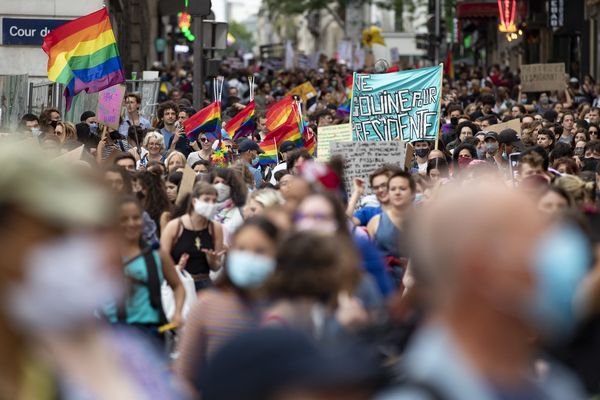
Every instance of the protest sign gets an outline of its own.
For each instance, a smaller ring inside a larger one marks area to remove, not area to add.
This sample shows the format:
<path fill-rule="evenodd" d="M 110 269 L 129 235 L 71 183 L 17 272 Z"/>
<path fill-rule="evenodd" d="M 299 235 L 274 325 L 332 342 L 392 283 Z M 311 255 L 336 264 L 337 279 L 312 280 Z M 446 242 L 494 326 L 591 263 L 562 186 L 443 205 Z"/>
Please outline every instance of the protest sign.
<path fill-rule="evenodd" d="M 330 154 L 343 156 L 345 161 L 344 171 L 346 190 L 352 191 L 352 178 L 360 178 L 368 182 L 370 174 L 383 165 L 395 165 L 401 167 L 405 166 L 406 150 L 407 143 L 400 141 L 381 141 L 359 142 L 353 142 L 332 142 L 330 145 Z"/>
<path fill-rule="evenodd" d="M 419 140 L 435 140 L 438 135 L 440 116 L 442 74 L 444 69 L 440 66 L 383 74 L 354 74 L 351 110 L 351 118 L 353 141 L 381 141 L 400 140 L 412 142 Z"/>
<path fill-rule="evenodd" d="M 300 97 L 303 102 L 307 102 L 308 100 L 317 96 L 317 92 L 313 85 L 308 81 L 295 87 L 288 92 L 285 96 L 291 96 L 296 95 Z"/>
<path fill-rule="evenodd" d="M 489 126 L 485 131 L 489 131 L 494 132 L 498 134 L 502 131 L 506 129 L 512 129 L 516 131 L 518 136 L 520 137 L 521 133 L 521 123 L 519 119 L 517 118 L 518 119 L 514 119 L 507 122 L 497 124 Z"/>
<path fill-rule="evenodd" d="M 118 129 L 119 125 L 120 113 L 123 99 L 126 89 L 126 85 L 115 85 L 99 92 L 98 103 L 96 114 L 98 122 L 103 124 L 113 129 Z"/>
<path fill-rule="evenodd" d="M 524 92 L 536 92 L 557 90 L 561 91 L 565 89 L 565 63 L 553 63 L 551 64 L 527 64 L 521 65 L 521 90 Z"/>
<path fill-rule="evenodd" d="M 181 205 L 182 201 L 186 198 L 186 195 L 192 193 L 196 176 L 195 171 L 186 163 L 184 168 L 182 177 L 178 193 L 176 200 L 176 205 Z"/>
<path fill-rule="evenodd" d="M 331 143 L 343 141 L 352 141 L 352 133 L 350 124 L 341 124 L 339 125 L 335 125 L 319 127 L 317 133 L 317 158 L 321 161 L 327 161 L 329 158 Z"/>

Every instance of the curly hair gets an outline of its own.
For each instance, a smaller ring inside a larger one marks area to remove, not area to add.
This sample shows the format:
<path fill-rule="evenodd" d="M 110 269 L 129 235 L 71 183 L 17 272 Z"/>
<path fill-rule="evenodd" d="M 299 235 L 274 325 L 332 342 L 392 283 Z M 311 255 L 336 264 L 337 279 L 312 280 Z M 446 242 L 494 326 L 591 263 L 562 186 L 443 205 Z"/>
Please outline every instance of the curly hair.
<path fill-rule="evenodd" d="M 167 196 L 165 184 L 162 178 L 158 174 L 148 171 L 141 171 L 137 177 L 138 181 L 141 186 L 144 196 L 142 200 L 142 204 L 145 210 L 156 223 L 160 226 L 160 218 L 163 212 L 171 210 L 171 204 Z"/>
<path fill-rule="evenodd" d="M 325 236 L 321 234 L 309 232 L 299 232 L 291 235 L 280 243 L 277 254 L 277 267 L 274 273 L 265 286 L 269 297 L 274 300 L 282 298 L 288 299 L 311 298 L 324 303 L 332 303 L 341 291 L 353 292 L 360 280 L 359 258 L 351 240 L 340 236 Z"/>

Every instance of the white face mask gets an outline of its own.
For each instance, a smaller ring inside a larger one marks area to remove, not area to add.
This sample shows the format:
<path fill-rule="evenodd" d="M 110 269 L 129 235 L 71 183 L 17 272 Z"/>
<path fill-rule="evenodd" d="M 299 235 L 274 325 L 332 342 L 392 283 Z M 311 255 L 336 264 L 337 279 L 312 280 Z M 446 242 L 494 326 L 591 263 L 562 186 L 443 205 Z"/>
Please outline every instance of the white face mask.
<path fill-rule="evenodd" d="M 217 204 L 211 203 L 206 202 L 195 199 L 193 205 L 195 213 L 208 219 L 212 219 L 216 214 L 218 210 Z"/>
<path fill-rule="evenodd" d="M 223 183 L 218 183 L 213 185 L 214 187 L 217 191 L 217 200 L 218 202 L 222 202 L 230 198 L 231 192 L 231 188 L 227 185 Z"/>
<path fill-rule="evenodd" d="M 10 287 L 3 293 L 5 310 L 22 330 L 31 334 L 42 335 L 49 332 L 63 332 L 79 328 L 83 322 L 94 320 L 94 311 L 103 305 L 118 298 L 123 292 L 122 284 L 116 279 L 111 277 L 104 262 L 105 258 L 93 237 L 72 234 L 37 246 L 30 251 L 25 260 L 24 267 L 24 281 L 17 286 Z"/>

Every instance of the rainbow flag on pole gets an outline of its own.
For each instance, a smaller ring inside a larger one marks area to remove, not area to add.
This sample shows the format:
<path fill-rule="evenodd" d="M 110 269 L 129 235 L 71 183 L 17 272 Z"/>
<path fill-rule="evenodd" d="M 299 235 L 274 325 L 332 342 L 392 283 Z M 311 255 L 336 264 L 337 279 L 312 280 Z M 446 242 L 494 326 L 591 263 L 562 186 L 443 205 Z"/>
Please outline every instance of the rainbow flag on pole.
<path fill-rule="evenodd" d="M 265 125 L 269 131 L 274 130 L 287 122 L 293 109 L 294 101 L 291 96 L 286 96 L 278 102 L 272 105 L 267 111 L 266 116 L 266 120 L 267 120 Z"/>
<path fill-rule="evenodd" d="M 231 119 L 226 125 L 224 129 L 232 137 L 234 141 L 243 136 L 246 136 L 250 134 L 254 131 L 256 127 L 255 108 L 255 104 L 253 100 L 248 103 L 248 105 Z"/>
<path fill-rule="evenodd" d="M 95 12 L 64 24 L 51 31 L 45 38 L 41 49 L 49 56 L 48 65 L 48 79 L 66 85 L 64 92 L 67 110 L 69 110 L 74 96 L 84 90 L 89 93 L 97 92 L 125 81 L 122 64 L 117 45 L 106 7 Z"/>
<path fill-rule="evenodd" d="M 301 124 L 296 119 L 295 112 L 289 115 L 288 121 L 274 130 L 268 133 L 259 145 L 265 152 L 264 154 L 260 154 L 259 158 L 261 165 L 273 164 L 277 162 L 277 155 L 278 147 L 285 141 L 291 141 L 295 143 L 297 148 L 304 147 L 304 142 Z"/>
<path fill-rule="evenodd" d="M 198 134 L 202 132 L 209 134 L 215 138 L 221 133 L 221 129 L 220 125 L 221 121 L 221 113 L 220 102 L 216 101 L 199 111 L 183 122 L 184 130 L 188 139 L 191 141 L 195 141 Z"/>

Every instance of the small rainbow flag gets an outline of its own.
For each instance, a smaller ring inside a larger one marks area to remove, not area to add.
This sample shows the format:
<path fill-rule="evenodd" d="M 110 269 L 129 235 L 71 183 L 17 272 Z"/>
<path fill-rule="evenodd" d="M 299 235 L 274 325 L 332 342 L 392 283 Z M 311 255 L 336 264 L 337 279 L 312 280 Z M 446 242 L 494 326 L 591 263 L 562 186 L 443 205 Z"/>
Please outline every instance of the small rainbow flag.
<path fill-rule="evenodd" d="M 231 137 L 235 140 L 239 139 L 240 137 L 249 135 L 254 131 L 256 127 L 255 108 L 255 104 L 253 100 L 251 100 L 246 107 L 237 114 L 228 122 L 224 128 Z"/>
<path fill-rule="evenodd" d="M 267 134 L 263 140 L 259 145 L 265 152 L 264 154 L 260 154 L 259 158 L 261 165 L 265 165 L 275 163 L 277 162 L 277 154 L 278 146 L 285 141 L 291 141 L 295 143 L 298 148 L 304 146 L 304 141 L 302 136 L 300 123 L 295 120 L 294 115 L 291 114 L 285 124 L 282 125 Z"/>
<path fill-rule="evenodd" d="M 337 112 L 342 115 L 349 115 L 350 113 L 350 108 L 351 98 L 349 97 L 337 108 Z"/>
<path fill-rule="evenodd" d="M 278 102 L 274 104 L 267 110 L 266 117 L 267 120 L 265 125 L 269 131 L 274 130 L 282 125 L 287 122 L 291 113 L 292 113 L 294 102 L 293 98 L 290 96 L 286 96 Z"/>
<path fill-rule="evenodd" d="M 221 123 L 221 113 L 220 102 L 217 101 L 202 109 L 183 122 L 184 129 L 187 137 L 190 141 L 195 141 L 199 132 L 204 132 L 211 136 L 218 137 L 221 131 L 220 121 Z"/>
<path fill-rule="evenodd" d="M 67 110 L 69 110 L 74 96 L 84 90 L 89 93 L 97 92 L 125 81 L 122 64 L 115 37 L 106 7 L 92 13 L 81 17 L 60 26 L 53 30 L 45 37 L 42 49 L 48 56 L 48 79 L 66 85 L 64 92 Z"/>

